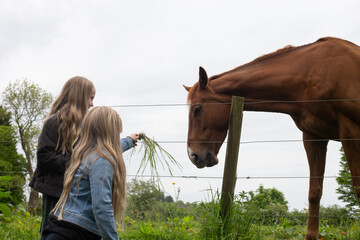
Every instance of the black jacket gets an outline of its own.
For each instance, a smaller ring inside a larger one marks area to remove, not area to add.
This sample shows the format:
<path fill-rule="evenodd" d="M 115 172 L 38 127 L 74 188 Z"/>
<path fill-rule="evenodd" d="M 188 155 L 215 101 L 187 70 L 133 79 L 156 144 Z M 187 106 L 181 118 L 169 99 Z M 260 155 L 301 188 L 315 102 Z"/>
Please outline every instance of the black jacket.
<path fill-rule="evenodd" d="M 57 145 L 59 136 L 58 131 L 59 126 L 60 122 L 60 114 L 55 114 L 45 121 L 41 134 L 38 141 L 37 152 L 37 167 L 32 178 L 31 179 L 29 185 L 31 187 L 35 190 L 50 196 L 56 197 L 60 197 L 63 187 L 64 174 L 66 169 L 67 164 L 70 162 L 71 156 L 69 153 L 62 154 L 59 150 L 55 150 Z M 61 142 L 60 140 L 59 146 L 61 146 Z"/>

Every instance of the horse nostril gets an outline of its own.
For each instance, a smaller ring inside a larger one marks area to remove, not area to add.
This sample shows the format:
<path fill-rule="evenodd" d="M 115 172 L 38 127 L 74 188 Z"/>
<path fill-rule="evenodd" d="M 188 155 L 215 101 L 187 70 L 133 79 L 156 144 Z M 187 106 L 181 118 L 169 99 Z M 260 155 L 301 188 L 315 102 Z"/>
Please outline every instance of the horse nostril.
<path fill-rule="evenodd" d="M 191 156 L 194 162 L 197 163 L 198 163 L 199 159 L 199 156 L 197 154 L 193 153 Z"/>
<path fill-rule="evenodd" d="M 209 151 L 207 154 L 207 166 L 210 167 L 216 165 L 218 162 L 217 158 L 211 153 Z"/>

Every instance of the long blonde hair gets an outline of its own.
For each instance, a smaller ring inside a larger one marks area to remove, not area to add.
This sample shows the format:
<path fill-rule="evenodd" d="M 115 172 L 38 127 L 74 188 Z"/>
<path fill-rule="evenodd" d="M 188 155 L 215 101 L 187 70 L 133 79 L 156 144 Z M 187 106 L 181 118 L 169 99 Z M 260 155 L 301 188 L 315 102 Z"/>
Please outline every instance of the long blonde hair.
<path fill-rule="evenodd" d="M 73 152 L 70 165 L 65 173 L 63 190 L 59 200 L 52 212 L 57 212 L 60 208 L 59 218 L 61 221 L 63 209 L 72 186 L 74 185 L 73 178 L 82 160 L 85 167 L 89 160 L 90 156 L 96 153 L 98 156 L 106 159 L 113 165 L 114 171 L 112 195 L 112 199 L 115 221 L 118 226 L 122 225 L 124 218 L 125 208 L 126 186 L 126 171 L 121 149 L 120 134 L 122 131 L 122 122 L 120 116 L 112 109 L 108 107 L 94 107 L 86 115 L 81 125 L 81 129 L 79 141 Z"/>
<path fill-rule="evenodd" d="M 80 128 L 81 122 L 88 110 L 88 101 L 94 88 L 93 83 L 84 77 L 76 76 L 69 79 L 64 85 L 60 94 L 54 102 L 51 108 L 49 116 L 50 116 L 59 112 L 60 114 L 60 125 L 58 129 L 59 137 L 57 145 L 56 150 L 60 150 L 62 154 L 72 151 L 74 145 L 78 138 L 80 132 Z"/>

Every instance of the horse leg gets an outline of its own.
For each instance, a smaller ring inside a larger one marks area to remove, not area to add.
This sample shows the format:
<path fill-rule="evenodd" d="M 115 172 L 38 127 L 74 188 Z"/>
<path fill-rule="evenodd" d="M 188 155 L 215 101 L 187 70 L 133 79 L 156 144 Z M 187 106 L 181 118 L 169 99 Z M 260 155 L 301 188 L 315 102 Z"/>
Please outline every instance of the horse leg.
<path fill-rule="evenodd" d="M 326 154 L 328 141 L 310 141 L 320 139 L 313 135 L 303 133 L 303 137 L 304 145 L 306 152 L 310 171 L 310 175 L 309 194 L 308 196 L 309 202 L 308 219 L 307 232 L 304 239 L 309 240 L 318 239 L 319 223 L 320 199 L 321 199 L 323 186 L 323 181 L 325 166 L 326 158 Z"/>

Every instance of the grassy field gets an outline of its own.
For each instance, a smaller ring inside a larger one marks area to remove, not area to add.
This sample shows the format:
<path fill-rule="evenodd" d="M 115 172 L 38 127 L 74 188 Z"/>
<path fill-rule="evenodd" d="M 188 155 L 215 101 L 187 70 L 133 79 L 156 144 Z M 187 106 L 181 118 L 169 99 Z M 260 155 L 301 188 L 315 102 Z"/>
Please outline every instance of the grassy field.
<path fill-rule="evenodd" d="M 173 240 L 200 240 L 204 239 L 219 240 L 230 240 L 234 239 L 249 240 L 259 240 L 304 239 L 306 231 L 307 209 L 289 211 L 284 196 L 275 189 L 265 189 L 261 185 L 255 194 L 242 192 L 234 196 L 233 202 L 227 212 L 226 216 L 221 216 L 221 197 L 219 191 L 209 191 L 208 201 L 201 202 L 185 203 L 178 199 L 178 194 L 174 201 L 167 197 L 152 182 L 134 181 L 129 184 L 127 206 L 123 227 L 118 229 L 120 239 Z M 335 205 L 333 206 L 320 208 L 320 220 L 319 237 L 323 240 L 360 240 L 360 233 L 359 214 L 346 208 Z M 41 212 L 30 214 L 22 204 L 0 216 L 0 239 L 9 240 L 25 240 L 40 239 L 39 231 L 41 220 Z M 174 193 L 179 193 L 176 188 L 174 183 Z M 271 196 L 275 196 L 275 201 L 271 201 Z"/>
<path fill-rule="evenodd" d="M 169 239 L 239 239 L 246 240 L 254 239 L 259 240 L 282 239 L 304 239 L 306 229 L 306 225 L 295 225 L 291 219 L 281 218 L 275 223 L 267 224 L 260 224 L 254 214 L 254 212 L 239 212 L 240 209 L 233 209 L 234 214 L 223 221 L 219 216 L 217 211 L 218 207 L 210 203 L 197 206 L 199 210 L 190 215 L 172 208 L 172 210 L 166 214 L 155 212 L 139 217 L 140 215 L 133 212 L 127 215 L 123 229 L 118 229 L 119 233 L 120 239 L 147 239 L 152 240 Z M 38 232 L 41 220 L 41 216 L 33 216 L 25 210 L 21 208 L 13 212 L 12 216 L 8 217 L 1 217 L 0 239 L 15 239 L 13 240 L 41 239 Z M 320 239 L 335 239 L 339 240 L 360 239 L 360 227 L 357 221 L 348 221 L 344 224 L 342 223 L 336 226 L 326 220 L 321 222 L 320 233 Z M 226 221 L 229 223 L 224 227 Z"/>

